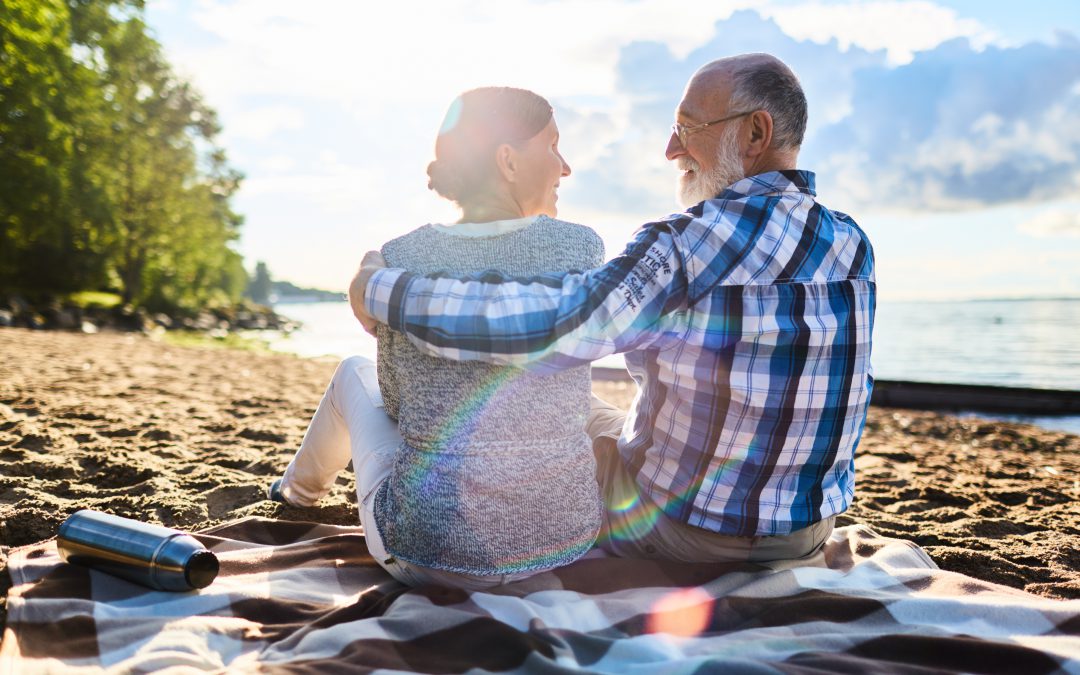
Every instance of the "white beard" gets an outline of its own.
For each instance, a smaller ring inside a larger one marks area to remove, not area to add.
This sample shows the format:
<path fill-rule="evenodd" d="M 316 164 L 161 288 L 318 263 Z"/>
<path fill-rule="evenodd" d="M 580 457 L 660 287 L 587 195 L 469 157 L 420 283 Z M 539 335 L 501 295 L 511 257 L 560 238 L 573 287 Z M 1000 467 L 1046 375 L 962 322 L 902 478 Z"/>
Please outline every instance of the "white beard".
<path fill-rule="evenodd" d="M 745 177 L 739 151 L 738 137 L 739 125 L 730 125 L 722 133 L 717 145 L 716 161 L 714 167 L 707 172 L 701 173 L 699 164 L 688 156 L 679 157 L 677 168 L 681 170 L 689 170 L 693 172 L 691 176 L 681 174 L 677 187 L 677 195 L 680 203 L 687 208 L 714 197 L 727 187 Z"/>

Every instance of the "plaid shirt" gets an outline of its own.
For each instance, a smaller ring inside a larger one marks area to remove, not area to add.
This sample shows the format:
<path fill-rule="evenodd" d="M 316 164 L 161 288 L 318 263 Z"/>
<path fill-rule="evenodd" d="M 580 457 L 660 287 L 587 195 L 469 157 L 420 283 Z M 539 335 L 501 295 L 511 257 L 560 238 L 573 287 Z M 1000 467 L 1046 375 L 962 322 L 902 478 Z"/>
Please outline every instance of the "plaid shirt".
<path fill-rule="evenodd" d="M 640 487 L 670 518 L 732 537 L 786 534 L 847 509 L 854 491 L 854 452 L 862 432 L 873 383 L 870 355 L 876 289 L 873 254 L 868 239 L 850 217 L 817 204 L 812 172 L 780 171 L 744 178 L 715 198 L 641 228 L 623 254 L 599 268 L 582 273 L 511 280 L 493 271 L 459 279 L 417 276 L 401 270 L 381 270 L 371 278 L 364 300 L 371 315 L 408 335 L 419 348 L 437 356 L 550 369 L 566 368 L 622 351 L 639 391 L 618 444 L 621 456 Z"/>

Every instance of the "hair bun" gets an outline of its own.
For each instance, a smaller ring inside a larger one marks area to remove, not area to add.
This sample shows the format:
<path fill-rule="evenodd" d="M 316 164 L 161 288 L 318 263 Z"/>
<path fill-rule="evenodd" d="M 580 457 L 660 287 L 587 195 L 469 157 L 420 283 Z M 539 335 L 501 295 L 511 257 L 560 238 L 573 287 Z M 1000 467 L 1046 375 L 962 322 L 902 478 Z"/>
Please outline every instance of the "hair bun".
<path fill-rule="evenodd" d="M 437 159 L 428 164 L 427 173 L 429 177 L 428 188 L 433 190 L 444 198 L 455 201 L 460 197 L 461 189 L 459 173 L 455 171 L 444 162 Z"/>

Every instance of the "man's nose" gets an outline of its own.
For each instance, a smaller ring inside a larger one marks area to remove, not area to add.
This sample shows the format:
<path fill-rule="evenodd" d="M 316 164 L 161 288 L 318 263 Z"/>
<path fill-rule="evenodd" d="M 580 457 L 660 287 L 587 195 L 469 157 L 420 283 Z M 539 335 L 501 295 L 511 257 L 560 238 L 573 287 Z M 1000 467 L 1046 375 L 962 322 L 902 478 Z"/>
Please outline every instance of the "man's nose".
<path fill-rule="evenodd" d="M 674 160 L 679 157 L 687 154 L 686 149 L 680 141 L 676 133 L 672 131 L 669 138 L 665 153 L 667 160 Z"/>
<path fill-rule="evenodd" d="M 566 177 L 571 174 L 571 168 L 565 159 L 560 156 L 560 158 L 562 163 L 562 167 L 561 176 Z"/>

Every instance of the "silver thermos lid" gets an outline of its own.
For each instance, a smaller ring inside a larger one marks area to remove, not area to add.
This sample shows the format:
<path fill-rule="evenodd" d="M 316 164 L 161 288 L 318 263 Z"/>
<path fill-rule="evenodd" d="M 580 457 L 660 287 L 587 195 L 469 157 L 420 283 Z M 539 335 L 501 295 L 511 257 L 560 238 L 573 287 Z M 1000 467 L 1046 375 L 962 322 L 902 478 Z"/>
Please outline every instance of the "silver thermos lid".
<path fill-rule="evenodd" d="M 188 591 L 206 587 L 213 581 L 219 570 L 219 563 L 215 555 L 193 537 L 180 531 L 91 510 L 82 510 L 73 514 L 62 523 L 57 538 L 57 545 L 61 558 L 69 563 L 87 566 L 154 589 L 169 591 Z"/>

